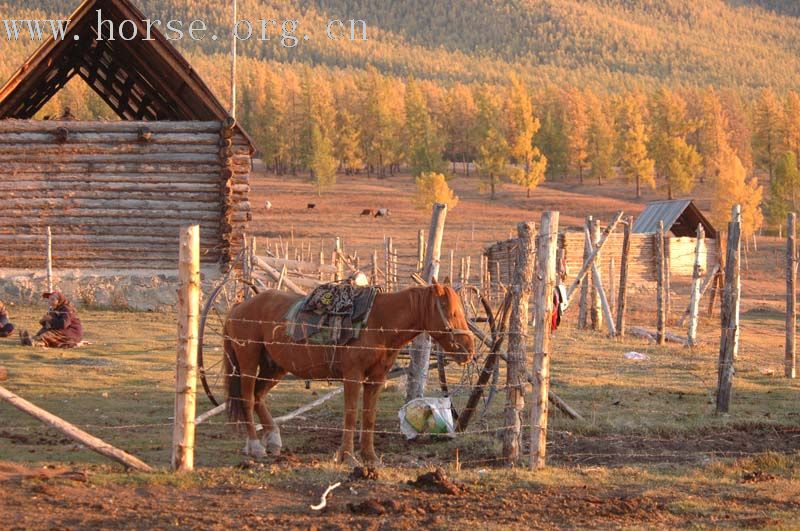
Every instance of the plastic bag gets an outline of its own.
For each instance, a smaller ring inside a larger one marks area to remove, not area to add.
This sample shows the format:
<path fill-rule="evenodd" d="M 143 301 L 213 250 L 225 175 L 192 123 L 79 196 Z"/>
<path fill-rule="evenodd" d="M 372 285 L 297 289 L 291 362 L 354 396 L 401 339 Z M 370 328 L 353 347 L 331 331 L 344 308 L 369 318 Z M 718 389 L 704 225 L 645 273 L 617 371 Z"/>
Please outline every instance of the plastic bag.
<path fill-rule="evenodd" d="M 452 413 L 450 398 L 437 398 L 425 397 L 412 400 L 403 406 L 398 413 L 402 433 L 410 440 L 426 433 L 455 437 L 455 425 Z"/>

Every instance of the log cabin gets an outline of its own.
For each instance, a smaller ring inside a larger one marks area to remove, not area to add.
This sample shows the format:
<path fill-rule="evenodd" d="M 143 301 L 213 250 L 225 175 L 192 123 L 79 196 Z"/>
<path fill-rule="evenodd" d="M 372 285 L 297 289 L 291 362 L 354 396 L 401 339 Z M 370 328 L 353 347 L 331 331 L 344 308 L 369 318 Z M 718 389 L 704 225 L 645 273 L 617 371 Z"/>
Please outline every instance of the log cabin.
<path fill-rule="evenodd" d="M 0 89 L 0 191 L 4 199 L 0 227 L 0 268 L 43 268 L 46 229 L 51 226 L 53 237 L 53 260 L 55 268 L 176 270 L 179 226 L 200 224 L 202 260 L 206 267 L 226 266 L 236 256 L 251 217 L 248 194 L 254 144 L 183 56 L 156 28 L 151 28 L 152 40 L 146 40 L 145 16 L 128 0 L 86 0 L 69 16 L 70 23 L 64 39 L 48 38 Z M 85 120 L 68 115 L 61 119 L 37 119 L 47 101 L 76 76 L 82 79 L 114 110 L 120 121 Z M 116 27 L 127 19 L 138 26 L 137 38 L 97 40 L 97 10 Z"/>

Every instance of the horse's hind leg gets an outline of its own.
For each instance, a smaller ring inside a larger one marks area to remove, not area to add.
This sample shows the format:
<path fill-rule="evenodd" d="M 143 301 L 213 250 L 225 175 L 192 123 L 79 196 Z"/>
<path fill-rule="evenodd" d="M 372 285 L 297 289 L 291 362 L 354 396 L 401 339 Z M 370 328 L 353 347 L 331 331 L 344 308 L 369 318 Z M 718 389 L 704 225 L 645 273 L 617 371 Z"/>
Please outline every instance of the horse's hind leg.
<path fill-rule="evenodd" d="M 378 397 L 384 384 L 383 381 L 364 382 L 364 393 L 362 409 L 361 440 L 361 456 L 365 464 L 373 465 L 378 463 L 378 459 L 374 449 L 374 430 L 376 421 Z"/>
<path fill-rule="evenodd" d="M 262 370 L 259 374 L 259 380 L 256 391 L 255 398 L 255 409 L 261 421 L 263 431 L 263 435 L 261 440 L 269 453 L 276 456 L 281 454 L 282 442 L 279 428 L 273 419 L 265 403 L 265 399 L 268 392 L 285 376 L 286 372 L 279 368 L 272 368 L 264 371 L 262 363 Z"/>
<path fill-rule="evenodd" d="M 356 463 L 354 452 L 354 436 L 356 427 L 358 408 L 358 402 L 361 385 L 359 379 L 346 379 L 343 384 L 344 390 L 344 403 L 345 407 L 344 416 L 344 426 L 341 446 L 336 457 L 337 462 L 342 463 Z"/>

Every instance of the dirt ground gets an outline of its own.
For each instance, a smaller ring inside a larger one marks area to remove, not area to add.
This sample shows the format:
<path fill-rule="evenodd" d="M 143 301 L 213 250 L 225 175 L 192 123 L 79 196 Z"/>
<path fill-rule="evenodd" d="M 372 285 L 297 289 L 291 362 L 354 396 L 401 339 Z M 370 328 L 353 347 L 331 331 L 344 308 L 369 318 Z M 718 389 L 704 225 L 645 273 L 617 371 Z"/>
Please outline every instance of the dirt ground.
<path fill-rule="evenodd" d="M 31 468 L 13 464 L 0 464 L 0 501 L 5 529 L 169 529 L 174 528 L 215 529 L 276 527 L 281 528 L 368 529 L 407 529 L 414 528 L 453 529 L 471 525 L 483 528 L 622 528 L 629 527 L 666 528 L 707 526 L 792 528 L 800 511 L 796 482 L 800 460 L 769 454 L 760 458 L 696 468 L 641 468 L 605 469 L 597 467 L 565 468 L 539 475 L 523 471 L 485 470 L 444 474 L 449 493 L 435 485 L 419 486 L 412 471 L 382 471 L 375 480 L 357 480 L 345 472 L 293 459 L 267 460 L 257 463 L 245 461 L 229 470 L 203 470 L 190 477 L 127 475 L 107 472 L 108 467 L 55 467 Z M 319 511 L 311 510 L 329 484 L 342 483 L 327 499 L 327 506 Z"/>
<path fill-rule="evenodd" d="M 0 403 L 0 522 L 3 529 L 213 529 L 274 527 L 327 529 L 490 528 L 555 528 L 796 527 L 800 517 L 800 384 L 782 378 L 783 340 L 783 241 L 765 236 L 751 252 L 743 275 L 742 338 L 730 415 L 712 414 L 719 335 L 719 314 L 700 318 L 700 347 L 658 346 L 631 337 L 621 341 L 578 329 L 570 316 L 553 339 L 552 389 L 585 416 L 582 423 L 552 409 L 548 439 L 548 469 L 536 473 L 500 466 L 503 388 L 484 416 L 473 423 L 468 433 L 448 441 L 406 441 L 398 430 L 397 411 L 403 402 L 402 381 L 392 382 L 382 394 L 375 445 L 384 465 L 369 479 L 353 477 L 352 470 L 331 462 L 340 437 L 341 398 L 334 399 L 283 427 L 285 456 L 252 463 L 239 453 L 243 441 L 219 418 L 197 428 L 197 473 L 173 476 L 169 469 L 174 390 L 175 321 L 172 315 L 81 309 L 89 345 L 75 351 L 30 350 L 0 339 L 0 365 L 9 369 L 7 388 L 156 466 L 154 474 L 129 473 L 6 405 Z M 255 233 L 262 247 L 278 239 L 301 239 L 330 248 L 333 236 L 344 236 L 347 251 L 367 255 L 388 235 L 412 249 L 418 229 L 427 226 L 427 214 L 411 208 L 412 180 L 405 176 L 386 179 L 342 178 L 333 191 L 317 198 L 312 187 L 300 178 L 263 177 L 254 183 Z M 528 198 L 514 186 L 501 190 L 497 201 L 489 201 L 474 179 L 458 178 L 452 182 L 462 201 L 448 217 L 444 246 L 476 257 L 484 245 L 507 237 L 519 220 L 538 220 L 542 209 L 560 209 L 562 226 L 578 225 L 588 212 L 607 219 L 619 208 L 636 215 L 645 203 L 629 201 L 630 191 L 623 186 L 547 185 Z M 330 390 L 328 383 L 284 382 L 270 394 L 270 409 L 283 415 Z M 629 322 L 653 328 L 655 298 L 645 290 L 632 293 Z M 14 307 L 11 313 L 20 326 L 36 322 L 43 308 Z M 446 477 L 445 486 L 413 483 L 438 467 Z M 688 303 L 687 285 L 674 283 L 674 308 Z M 390 208 L 390 218 L 359 217 L 362 208 Z M 311 510 L 328 486 L 339 482 L 323 511 Z M 643 361 L 629 361 L 623 356 L 632 350 L 646 356 Z M 198 411 L 209 409 L 209 402 L 198 396 Z M 670 329 L 680 334 L 673 314 Z M 432 376 L 429 393 L 439 390 Z M 274 205 L 268 212 L 262 205 L 267 199 Z"/>

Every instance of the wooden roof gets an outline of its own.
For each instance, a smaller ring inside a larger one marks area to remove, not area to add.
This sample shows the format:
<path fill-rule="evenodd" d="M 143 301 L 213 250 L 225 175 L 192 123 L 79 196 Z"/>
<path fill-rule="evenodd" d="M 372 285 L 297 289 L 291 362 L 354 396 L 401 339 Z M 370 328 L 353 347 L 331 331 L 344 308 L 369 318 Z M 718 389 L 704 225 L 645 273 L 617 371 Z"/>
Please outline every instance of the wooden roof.
<path fill-rule="evenodd" d="M 632 229 L 633 233 L 647 234 L 658 232 L 658 222 L 663 220 L 665 231 L 670 231 L 677 237 L 696 237 L 697 226 L 702 224 L 707 238 L 717 239 L 717 231 L 690 198 L 674 200 L 650 202 L 645 209 L 637 218 Z"/>
<path fill-rule="evenodd" d="M 183 120 L 192 121 L 225 120 L 229 113 L 180 53 L 154 26 L 151 32 L 152 40 L 146 40 L 145 15 L 128 0 L 85 0 L 69 17 L 70 23 L 64 39 L 49 37 L 13 75 L 0 90 L 0 118 L 28 119 L 33 117 L 51 97 L 77 74 L 124 120 Z M 97 40 L 97 9 L 102 9 L 103 19 L 114 21 L 116 40 Z M 135 21 L 138 29 L 137 37 L 129 41 L 121 39 L 118 32 L 119 24 L 125 20 Z"/>

